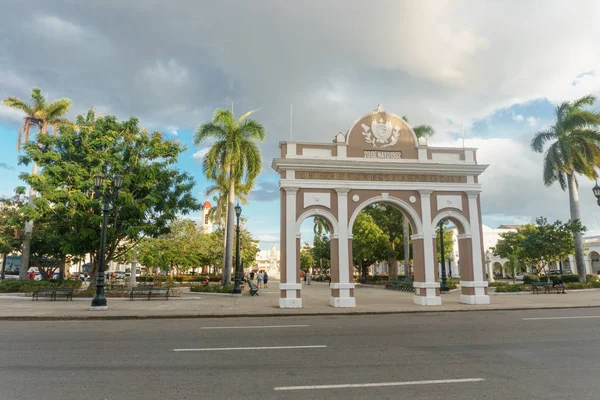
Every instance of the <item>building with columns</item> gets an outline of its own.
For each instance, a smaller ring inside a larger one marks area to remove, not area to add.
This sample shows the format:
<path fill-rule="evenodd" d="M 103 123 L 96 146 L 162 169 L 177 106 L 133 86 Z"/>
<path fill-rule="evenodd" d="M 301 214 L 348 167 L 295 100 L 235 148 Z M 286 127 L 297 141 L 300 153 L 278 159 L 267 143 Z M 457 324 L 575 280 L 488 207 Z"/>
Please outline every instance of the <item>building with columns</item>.
<path fill-rule="evenodd" d="M 479 175 L 488 167 L 477 163 L 476 149 L 470 148 L 429 147 L 425 138 L 418 139 L 410 126 L 401 118 L 384 110 L 379 105 L 376 110 L 358 119 L 346 134 L 338 133 L 330 143 L 280 142 L 281 156 L 273 160 L 272 167 L 280 175 L 281 205 L 281 263 L 280 308 L 302 308 L 302 286 L 300 282 L 300 226 L 307 217 L 319 216 L 328 221 L 331 227 L 331 281 L 330 305 L 336 307 L 352 307 L 356 306 L 355 287 L 353 282 L 352 227 L 358 214 L 367 206 L 377 203 L 386 203 L 398 207 L 409 220 L 412 232 L 414 283 L 414 303 L 426 306 L 441 304 L 436 264 L 436 224 L 443 218 L 450 219 L 458 229 L 458 244 L 462 267 L 461 274 L 461 302 L 469 304 L 489 304 L 485 275 L 481 223 Z"/>

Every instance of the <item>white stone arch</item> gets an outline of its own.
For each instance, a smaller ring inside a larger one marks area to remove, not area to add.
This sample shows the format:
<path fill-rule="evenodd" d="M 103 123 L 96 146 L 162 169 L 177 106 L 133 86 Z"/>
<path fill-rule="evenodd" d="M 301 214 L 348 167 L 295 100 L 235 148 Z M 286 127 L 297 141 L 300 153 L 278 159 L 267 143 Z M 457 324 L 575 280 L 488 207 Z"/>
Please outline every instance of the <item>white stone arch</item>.
<path fill-rule="evenodd" d="M 412 136 L 414 141 L 414 147 L 419 148 L 420 143 L 419 139 L 413 129 L 412 126 L 401 117 L 395 114 L 383 111 L 383 108 L 382 110 L 387 116 L 398 118 L 400 122 L 408 129 Z M 360 121 L 366 117 L 378 114 L 380 110 L 376 109 L 375 111 L 366 114 L 354 121 L 351 127 L 347 132 L 345 140 L 346 143 L 349 144 L 350 137 L 355 127 Z"/>
<path fill-rule="evenodd" d="M 434 217 L 432 222 L 433 238 L 436 238 L 437 234 L 435 231 L 436 227 L 440 220 L 447 218 L 454 219 L 458 220 L 462 226 L 464 232 L 459 234 L 464 237 L 469 237 L 472 235 L 471 226 L 468 220 L 461 214 L 454 211 L 448 210 L 438 214 Z"/>
<path fill-rule="evenodd" d="M 416 211 L 406 202 L 398 198 L 390 196 L 385 197 L 381 196 L 377 196 L 368 199 L 362 203 L 356 208 L 351 217 L 348 224 L 348 232 L 352 232 L 352 228 L 355 220 L 360 212 L 369 205 L 377 203 L 389 203 L 398 206 L 402 211 L 407 213 L 410 216 L 409 221 L 413 229 L 414 234 L 419 235 L 423 235 L 422 223 Z"/>
<path fill-rule="evenodd" d="M 294 230 L 297 235 L 300 231 L 301 226 L 305 219 L 316 216 L 324 217 L 331 225 L 332 230 L 331 234 L 335 236 L 339 235 L 339 225 L 337 219 L 329 212 L 325 210 L 318 208 L 314 208 L 306 211 L 302 214 L 300 216 L 296 221 Z"/>

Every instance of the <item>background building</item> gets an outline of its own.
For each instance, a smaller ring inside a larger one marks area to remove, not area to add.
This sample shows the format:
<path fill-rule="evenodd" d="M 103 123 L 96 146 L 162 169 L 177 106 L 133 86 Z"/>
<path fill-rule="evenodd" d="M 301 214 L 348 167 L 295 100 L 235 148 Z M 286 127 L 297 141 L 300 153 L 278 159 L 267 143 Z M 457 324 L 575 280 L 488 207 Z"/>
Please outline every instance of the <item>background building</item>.
<path fill-rule="evenodd" d="M 268 276 L 272 279 L 280 280 L 280 252 L 274 244 L 271 249 L 267 250 L 260 250 L 257 254 L 255 263 L 252 265 L 251 269 L 256 272 L 261 270 L 267 272 Z"/>
<path fill-rule="evenodd" d="M 209 214 L 212 208 L 212 204 L 207 200 L 206 200 L 202 207 L 202 215 L 200 223 L 201 230 L 205 233 L 209 233 L 213 232 L 213 223 L 211 219 Z"/>

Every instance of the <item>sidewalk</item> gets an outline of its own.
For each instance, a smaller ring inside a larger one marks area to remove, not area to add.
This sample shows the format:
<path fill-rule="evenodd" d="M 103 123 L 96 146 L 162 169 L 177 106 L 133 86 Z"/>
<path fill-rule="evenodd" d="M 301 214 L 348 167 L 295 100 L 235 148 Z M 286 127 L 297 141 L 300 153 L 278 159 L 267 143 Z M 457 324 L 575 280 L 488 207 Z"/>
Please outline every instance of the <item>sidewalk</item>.
<path fill-rule="evenodd" d="M 585 291 L 571 291 L 564 295 L 554 294 L 491 294 L 491 305 L 466 305 L 460 303 L 460 290 L 442 295 L 442 306 L 424 306 L 414 305 L 412 294 L 388 291 L 378 287 L 357 285 L 355 291 L 357 306 L 353 308 L 336 308 L 329 306 L 329 289 L 326 283 L 313 282 L 312 286 L 303 286 L 303 309 L 280 309 L 278 305 L 279 293 L 278 282 L 272 282 L 269 288 L 260 290 L 260 296 L 250 297 L 246 289 L 242 297 L 237 297 L 199 293 L 183 293 L 181 298 L 172 298 L 167 301 L 157 299 L 149 301 L 140 299 L 133 301 L 126 299 L 108 299 L 108 311 L 89 312 L 90 299 L 77 299 L 68 302 L 60 300 L 50 302 L 46 299 L 32 302 L 30 297 L 14 298 L 14 296 L 0 295 L 0 320 L 45 320 L 82 319 L 132 319 L 273 316 L 318 315 L 441 312 L 487 310 L 501 310 L 600 307 L 600 289 Z"/>

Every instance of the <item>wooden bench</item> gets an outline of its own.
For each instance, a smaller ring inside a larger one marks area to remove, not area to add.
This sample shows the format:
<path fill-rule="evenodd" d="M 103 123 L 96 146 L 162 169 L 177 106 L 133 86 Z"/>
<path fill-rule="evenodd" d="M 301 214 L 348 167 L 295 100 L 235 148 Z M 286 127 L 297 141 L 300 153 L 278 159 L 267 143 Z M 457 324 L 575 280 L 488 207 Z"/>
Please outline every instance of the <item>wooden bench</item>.
<path fill-rule="evenodd" d="M 169 288 L 164 288 L 146 287 L 143 286 L 139 287 L 135 287 L 131 289 L 130 294 L 130 298 L 131 302 L 135 297 L 143 297 L 149 299 L 156 297 L 164 297 L 167 301 L 169 297 Z"/>
<path fill-rule="evenodd" d="M 413 282 L 409 280 L 398 280 L 390 282 L 389 282 L 385 284 L 385 289 L 390 290 L 408 292 L 412 292 L 414 291 Z"/>
<path fill-rule="evenodd" d="M 73 287 L 59 287 L 55 289 L 54 296 L 53 296 L 55 301 L 59 296 L 61 297 L 65 297 L 66 301 L 70 300 L 73 301 L 73 297 L 74 289 Z"/>
<path fill-rule="evenodd" d="M 51 300 L 55 299 L 54 298 L 55 293 L 56 289 L 55 287 L 38 287 L 33 293 L 32 300 L 39 300 L 39 296 L 46 297 L 50 297 Z"/>
<path fill-rule="evenodd" d="M 259 290 L 259 288 L 254 284 L 253 284 L 251 280 L 247 280 L 248 285 L 249 287 L 250 295 L 252 296 L 256 295 L 259 296 L 258 292 Z"/>
<path fill-rule="evenodd" d="M 550 293 L 552 288 L 552 284 L 549 282 L 539 282 L 533 281 L 531 282 L 532 290 L 532 294 L 534 294 L 539 293 L 539 289 L 543 287 L 544 289 L 544 293 Z"/>

